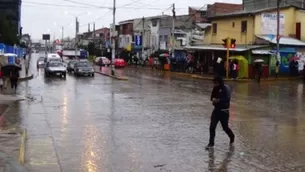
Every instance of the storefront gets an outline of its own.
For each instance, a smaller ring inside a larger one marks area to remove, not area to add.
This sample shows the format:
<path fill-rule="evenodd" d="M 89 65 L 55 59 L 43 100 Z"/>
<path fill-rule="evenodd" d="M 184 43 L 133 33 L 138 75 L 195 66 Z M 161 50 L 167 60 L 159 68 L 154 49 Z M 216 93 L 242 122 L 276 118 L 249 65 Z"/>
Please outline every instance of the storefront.
<path fill-rule="evenodd" d="M 218 57 L 222 58 L 224 63 L 226 60 L 226 50 L 228 50 L 221 45 L 206 45 L 204 46 L 189 46 L 185 48 L 189 51 L 193 51 L 194 53 L 195 58 L 199 60 L 203 66 L 203 72 L 212 74 L 214 71 L 214 66 Z M 250 50 L 258 48 L 265 47 L 265 45 L 252 45 L 244 46 L 240 45 L 235 48 L 231 48 L 230 50 L 230 54 L 229 56 L 241 62 L 243 67 L 245 68 L 243 69 L 248 71 L 244 72 L 243 71 L 242 77 L 249 77 L 248 67 L 251 56 Z"/>

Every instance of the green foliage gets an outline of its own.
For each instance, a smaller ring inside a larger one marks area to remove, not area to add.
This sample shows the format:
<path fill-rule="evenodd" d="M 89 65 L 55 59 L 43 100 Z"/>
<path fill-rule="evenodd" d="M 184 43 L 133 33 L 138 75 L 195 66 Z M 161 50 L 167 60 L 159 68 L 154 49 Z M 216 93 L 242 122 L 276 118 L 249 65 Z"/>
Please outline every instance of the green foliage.
<path fill-rule="evenodd" d="M 18 30 L 14 27 L 17 27 L 13 25 L 12 22 L 6 19 L 6 16 L 2 15 L 0 15 L 0 42 L 4 43 L 8 45 L 12 45 L 19 44 L 18 37 L 17 38 L 17 33 L 14 31 Z"/>
<path fill-rule="evenodd" d="M 27 44 L 25 42 L 21 42 L 19 46 L 22 48 L 28 48 Z"/>
<path fill-rule="evenodd" d="M 91 41 L 88 45 L 87 51 L 88 51 L 90 55 L 96 55 L 96 53 L 95 44 L 92 42 Z"/>

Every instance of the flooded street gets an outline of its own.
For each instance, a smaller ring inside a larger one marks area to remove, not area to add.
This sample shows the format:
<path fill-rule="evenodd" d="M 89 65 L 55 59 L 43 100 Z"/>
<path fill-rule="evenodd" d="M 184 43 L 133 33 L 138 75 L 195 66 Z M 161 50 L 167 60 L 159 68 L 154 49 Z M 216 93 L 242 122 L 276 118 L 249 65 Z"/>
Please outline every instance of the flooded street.
<path fill-rule="evenodd" d="M 28 100 L 19 102 L 15 108 L 19 115 L 22 127 L 26 128 L 28 132 L 28 138 L 26 146 L 26 166 L 30 171 L 61 172 L 149 172 L 203 172 L 207 171 L 250 172 L 305 172 L 305 105 L 304 100 L 305 88 L 303 84 L 298 81 L 261 83 L 228 83 L 233 89 L 232 103 L 230 117 L 230 125 L 236 136 L 235 148 L 229 148 L 229 139 L 218 124 L 214 151 L 207 151 L 203 148 L 208 144 L 210 115 L 213 109 L 210 99 L 210 94 L 213 84 L 209 81 L 198 80 L 183 76 L 175 76 L 168 73 L 164 74 L 148 70 L 124 69 L 123 74 L 128 77 L 129 81 L 121 81 L 97 74 L 93 77 L 76 77 L 72 75 L 68 76 L 66 80 L 57 78 L 45 78 L 43 69 L 36 70 L 36 60 L 39 55 L 32 55 L 32 70 L 35 79 L 21 83 L 18 94 L 25 96 Z"/>

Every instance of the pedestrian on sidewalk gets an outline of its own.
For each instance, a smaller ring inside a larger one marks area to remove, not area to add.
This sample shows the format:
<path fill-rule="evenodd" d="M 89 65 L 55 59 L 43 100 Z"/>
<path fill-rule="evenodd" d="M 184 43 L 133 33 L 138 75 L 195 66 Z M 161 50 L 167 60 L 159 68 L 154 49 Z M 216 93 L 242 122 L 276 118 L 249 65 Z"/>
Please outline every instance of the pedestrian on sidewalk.
<path fill-rule="evenodd" d="M 3 84 L 4 86 L 3 77 L 2 67 L 0 63 L 0 90 L 2 93 L 3 89 Z"/>
<path fill-rule="evenodd" d="M 303 80 L 305 84 L 305 65 L 304 63 L 303 70 Z"/>
<path fill-rule="evenodd" d="M 210 134 L 209 142 L 205 149 L 208 149 L 213 148 L 216 133 L 216 128 L 219 120 L 221 124 L 223 129 L 229 137 L 230 139 L 230 144 L 233 144 L 235 139 L 235 135 L 229 127 L 229 111 L 230 105 L 231 93 L 230 88 L 226 85 L 225 85 L 223 80 L 221 76 L 217 76 L 213 79 L 214 87 L 211 96 L 211 100 L 214 106 L 214 109 L 212 113 L 211 118 L 209 130 Z"/>
<path fill-rule="evenodd" d="M 276 62 L 275 71 L 276 79 L 278 77 L 279 73 L 279 66 L 280 64 L 278 60 Z"/>
<path fill-rule="evenodd" d="M 19 70 L 17 69 L 15 69 L 10 72 L 10 77 L 11 89 L 16 92 L 18 83 L 18 80 L 20 75 L 19 74 Z"/>

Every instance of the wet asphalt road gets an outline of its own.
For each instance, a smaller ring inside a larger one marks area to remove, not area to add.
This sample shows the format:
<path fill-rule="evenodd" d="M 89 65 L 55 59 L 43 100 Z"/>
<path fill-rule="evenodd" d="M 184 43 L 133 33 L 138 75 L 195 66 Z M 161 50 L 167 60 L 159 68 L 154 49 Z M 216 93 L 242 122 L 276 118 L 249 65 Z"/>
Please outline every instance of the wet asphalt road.
<path fill-rule="evenodd" d="M 21 84 L 19 94 L 26 95 L 30 100 L 20 102 L 16 110 L 20 114 L 23 127 L 27 128 L 28 134 L 26 149 L 26 166 L 32 171 L 56 172 L 60 171 L 69 172 L 201 172 L 210 171 L 249 172 L 272 171 L 276 172 L 305 171 L 305 105 L 304 101 L 305 87 L 299 82 L 263 83 L 259 86 L 255 83 L 245 83 L 231 84 L 234 91 L 233 96 L 230 124 L 236 135 L 235 149 L 229 148 L 227 137 L 219 124 L 216 135 L 216 143 L 214 151 L 205 151 L 204 147 L 208 140 L 209 119 L 212 108 L 209 98 L 212 85 L 209 81 L 194 80 L 185 77 L 142 70 L 125 69 L 124 74 L 129 77 L 129 81 L 119 81 L 98 74 L 94 77 L 81 77 L 67 76 L 66 80 L 55 78 L 44 79 L 43 70 L 36 70 L 35 66 L 37 55 L 32 56 L 32 71 L 35 75 L 33 80 Z"/>

